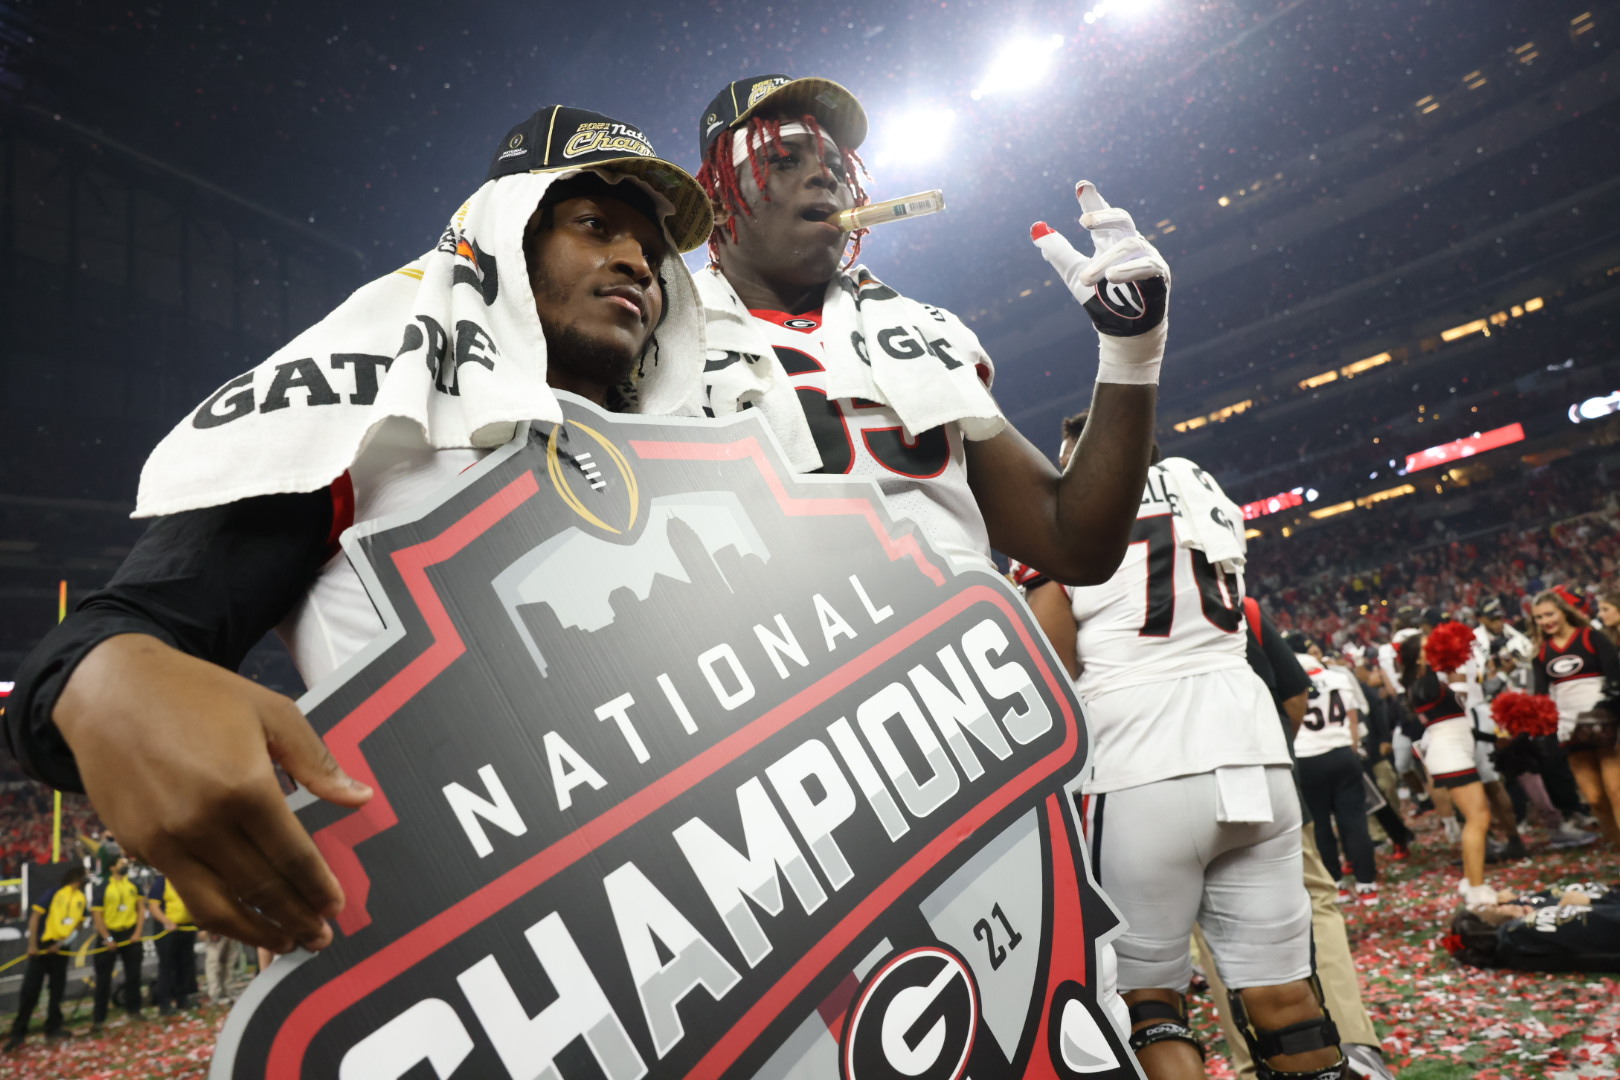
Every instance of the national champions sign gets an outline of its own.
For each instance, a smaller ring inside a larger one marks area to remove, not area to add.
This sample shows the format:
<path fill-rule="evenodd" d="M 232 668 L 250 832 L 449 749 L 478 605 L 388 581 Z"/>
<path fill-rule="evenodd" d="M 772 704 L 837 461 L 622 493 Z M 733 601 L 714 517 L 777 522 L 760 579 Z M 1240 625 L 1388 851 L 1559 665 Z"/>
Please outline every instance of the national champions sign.
<path fill-rule="evenodd" d="M 301 703 L 341 764 L 377 792 L 358 812 L 304 799 L 298 812 L 349 896 L 333 946 L 277 960 L 249 989 L 228 1021 L 214 1057 L 214 1078 L 378 1078 L 978 1080 L 1139 1075 L 1097 1000 L 1097 942 L 1118 931 L 1118 920 L 1091 880 L 1078 839 L 1076 797 L 1088 741 L 1073 690 L 1020 599 L 989 570 L 953 571 L 912 526 L 890 519 L 875 485 L 791 474 L 755 415 L 718 423 L 611 415 L 565 395 L 566 424 L 527 432 L 459 477 L 433 506 L 352 529 L 344 543 L 387 627 L 383 635 Z"/>

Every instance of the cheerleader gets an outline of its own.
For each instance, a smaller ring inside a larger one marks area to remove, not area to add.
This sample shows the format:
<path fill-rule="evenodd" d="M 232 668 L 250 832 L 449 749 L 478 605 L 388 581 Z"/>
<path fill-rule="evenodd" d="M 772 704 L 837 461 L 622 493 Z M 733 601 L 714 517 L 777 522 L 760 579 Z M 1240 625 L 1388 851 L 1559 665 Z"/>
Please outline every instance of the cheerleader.
<path fill-rule="evenodd" d="M 1495 902 L 1496 891 L 1483 880 L 1491 815 L 1486 791 L 1476 767 L 1472 721 L 1466 708 L 1441 673 L 1454 671 L 1466 662 L 1473 646 L 1471 632 L 1460 624 L 1446 623 L 1425 636 L 1409 636 L 1400 646 L 1401 673 L 1410 705 L 1423 726 L 1423 736 L 1417 747 L 1434 788 L 1444 790 L 1464 819 L 1460 837 L 1464 877 L 1457 889 L 1470 909 Z M 1458 648 L 1448 651 L 1447 644 Z"/>
<path fill-rule="evenodd" d="M 1620 752 L 1616 748 L 1616 719 L 1613 700 L 1620 692 L 1620 655 L 1608 634 L 1592 626 L 1582 597 L 1560 586 L 1536 596 L 1532 610 L 1536 625 L 1536 652 L 1533 662 L 1534 692 L 1549 695 L 1558 709 L 1558 737 L 1582 793 L 1606 838 L 1620 845 Z"/>
<path fill-rule="evenodd" d="M 1600 594 L 1598 600 L 1598 618 L 1604 632 L 1612 642 L 1617 640 L 1620 635 L 1620 590 L 1611 590 Z"/>

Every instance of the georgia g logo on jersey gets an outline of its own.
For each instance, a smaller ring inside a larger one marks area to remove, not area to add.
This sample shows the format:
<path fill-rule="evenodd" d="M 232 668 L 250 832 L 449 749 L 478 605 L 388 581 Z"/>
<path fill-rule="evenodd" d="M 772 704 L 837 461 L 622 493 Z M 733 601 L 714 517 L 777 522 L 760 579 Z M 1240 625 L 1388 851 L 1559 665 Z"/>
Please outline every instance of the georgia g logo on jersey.
<path fill-rule="evenodd" d="M 1546 665 L 1549 676 L 1560 679 L 1572 676 L 1580 672 L 1584 667 L 1584 660 L 1580 655 L 1567 654 L 1555 658 Z"/>

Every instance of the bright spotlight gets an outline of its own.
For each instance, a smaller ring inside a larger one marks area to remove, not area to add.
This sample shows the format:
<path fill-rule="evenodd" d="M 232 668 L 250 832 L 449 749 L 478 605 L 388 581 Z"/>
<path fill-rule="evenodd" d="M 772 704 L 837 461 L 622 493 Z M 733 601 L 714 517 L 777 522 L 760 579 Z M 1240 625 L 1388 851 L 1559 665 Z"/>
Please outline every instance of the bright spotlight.
<path fill-rule="evenodd" d="M 978 100 L 988 95 L 1021 91 L 1038 84 L 1049 71 L 1053 56 L 1064 43 L 1063 35 L 1055 33 L 1045 37 L 1028 37 L 1015 40 L 1004 46 L 994 59 L 978 85 L 970 94 L 973 99 Z"/>
<path fill-rule="evenodd" d="M 1585 420 L 1595 420 L 1620 410 L 1620 391 L 1606 396 L 1589 398 L 1578 404 L 1570 406 L 1568 415 L 1572 422 L 1579 423 Z"/>
<path fill-rule="evenodd" d="M 1137 16 L 1150 9 L 1154 6 L 1153 0 L 1098 0 L 1083 16 L 1083 21 L 1088 24 L 1093 24 L 1105 17 L 1117 13 L 1124 15 Z"/>
<path fill-rule="evenodd" d="M 871 161 L 874 167 L 888 170 L 904 168 L 910 165 L 931 163 L 939 159 L 949 147 L 956 118 L 956 112 L 948 107 L 922 105 L 903 109 L 883 122 L 876 133 Z"/>

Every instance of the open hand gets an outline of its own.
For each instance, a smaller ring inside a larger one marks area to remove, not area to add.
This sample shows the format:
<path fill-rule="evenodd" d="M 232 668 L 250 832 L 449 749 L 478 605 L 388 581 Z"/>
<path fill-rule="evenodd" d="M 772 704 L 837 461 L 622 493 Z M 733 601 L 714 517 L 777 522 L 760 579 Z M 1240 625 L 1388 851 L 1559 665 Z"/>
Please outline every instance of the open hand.
<path fill-rule="evenodd" d="M 281 953 L 299 944 L 314 950 L 329 944 L 333 933 L 324 920 L 342 911 L 342 889 L 287 804 L 274 771 L 275 763 L 317 796 L 340 805 L 357 807 L 371 798 L 371 789 L 347 777 L 291 699 L 145 635 L 128 633 L 103 641 L 82 660 L 60 696 L 53 718 L 74 753 L 86 790 L 101 818 L 132 856 L 167 874 L 200 925 Z"/>
<path fill-rule="evenodd" d="M 1155 383 L 1164 348 L 1171 273 L 1161 254 L 1139 233 L 1128 211 L 1110 206 L 1091 182 L 1083 180 L 1076 184 L 1076 196 L 1082 211 L 1079 222 L 1092 237 L 1096 254 L 1088 258 L 1077 251 L 1063 235 L 1042 220 L 1031 227 L 1031 238 L 1085 310 L 1102 338 L 1100 382 Z"/>

